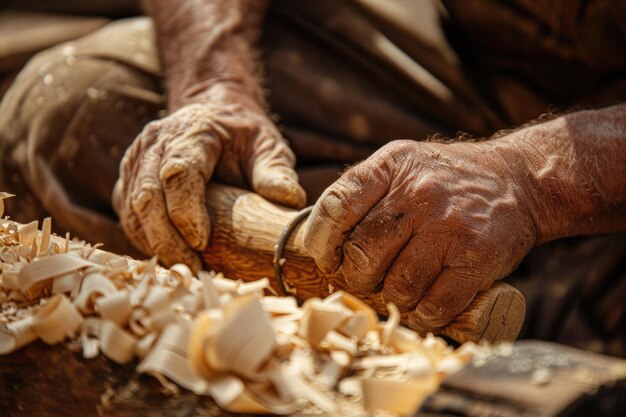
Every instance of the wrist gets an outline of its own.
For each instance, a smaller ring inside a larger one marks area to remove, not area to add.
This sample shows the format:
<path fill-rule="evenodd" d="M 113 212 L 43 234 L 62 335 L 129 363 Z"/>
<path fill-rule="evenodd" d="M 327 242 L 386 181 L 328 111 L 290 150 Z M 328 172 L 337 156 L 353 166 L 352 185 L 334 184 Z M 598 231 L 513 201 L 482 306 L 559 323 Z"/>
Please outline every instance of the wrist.
<path fill-rule="evenodd" d="M 618 231 L 626 228 L 626 175 L 626 106 L 622 105 L 600 110 L 583 111 L 562 116 L 549 121 L 516 131 L 504 137 L 493 141 L 502 151 L 502 157 L 512 167 L 513 175 L 522 192 L 523 198 L 536 226 L 537 232 L 537 244 L 564 237 Z"/>
<path fill-rule="evenodd" d="M 571 188 L 563 182 L 559 172 L 563 167 L 563 160 L 558 151 L 559 132 L 551 129 L 546 126 L 538 125 L 530 132 L 524 132 L 516 138 L 513 146 L 522 160 L 519 184 L 524 190 L 526 205 L 535 225 L 537 233 L 536 246 L 540 244 L 566 236 L 573 218 Z"/>
<path fill-rule="evenodd" d="M 168 102 L 168 110 L 172 112 L 186 105 L 207 103 L 214 98 L 215 86 L 224 83 L 238 86 L 239 94 L 243 93 L 259 104 L 264 105 L 263 92 L 256 78 L 257 72 L 256 61 L 252 44 L 254 40 L 250 34 L 258 29 L 265 1 L 255 1 L 253 5 L 233 0 L 224 0 L 213 2 L 191 2 L 183 0 L 146 0 L 146 10 L 154 20 L 164 73 Z"/>
<path fill-rule="evenodd" d="M 263 91 L 255 75 L 249 50 L 242 39 L 235 39 L 239 36 L 234 34 L 234 38 L 224 42 L 219 49 L 213 51 L 210 56 L 200 63 L 182 64 L 183 63 L 169 65 L 170 70 L 166 72 L 166 80 L 168 88 L 168 108 L 172 111 L 189 104 L 204 104 L 223 100 L 227 97 L 254 103 L 264 109 L 265 103 Z"/>
<path fill-rule="evenodd" d="M 503 162 L 502 175 L 505 180 L 511 182 L 515 190 L 519 207 L 527 213 L 529 221 L 534 227 L 537 245 L 565 236 L 573 215 L 569 211 L 571 198 L 569 190 L 560 180 L 559 170 L 563 164 L 557 151 L 558 133 L 546 123 L 519 130 L 501 138 L 480 143 L 495 153 L 497 158 Z"/>
<path fill-rule="evenodd" d="M 226 76 L 216 76 L 198 81 L 181 90 L 180 93 L 169 98 L 168 103 L 168 109 L 172 112 L 182 107 L 190 105 L 208 105 L 210 106 L 236 104 L 243 105 L 249 109 L 256 108 L 264 112 L 266 107 L 260 88 L 256 85 L 243 82 L 239 79 L 234 77 L 230 77 Z"/>

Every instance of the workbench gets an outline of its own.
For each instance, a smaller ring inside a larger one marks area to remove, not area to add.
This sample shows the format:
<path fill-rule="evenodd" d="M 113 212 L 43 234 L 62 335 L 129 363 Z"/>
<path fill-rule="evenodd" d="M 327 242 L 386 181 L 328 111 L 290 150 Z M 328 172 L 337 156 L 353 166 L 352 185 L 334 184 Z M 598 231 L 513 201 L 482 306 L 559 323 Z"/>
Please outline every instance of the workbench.
<path fill-rule="evenodd" d="M 421 411 L 416 412 L 415 417 L 456 415 L 526 416 L 551 416 L 626 415 L 626 360 L 594 354 L 552 343 L 533 341 L 522 341 L 493 349 L 494 355 L 484 363 L 473 363 L 444 381 L 441 388 L 425 402 Z M 9 356 L 0 357 L 0 408 L 2 417 L 25 416 L 35 417 L 96 416 L 134 417 L 138 415 L 158 417 L 207 416 L 231 416 L 235 414 L 223 411 L 209 398 L 196 395 L 182 388 L 179 395 L 169 395 L 162 392 L 162 387 L 156 379 L 136 373 L 133 365 L 119 366 L 101 355 L 91 360 L 83 359 L 77 342 L 67 342 L 63 345 L 49 346 L 38 341 Z M 345 400 L 336 415 L 368 415 L 353 401 Z M 302 411 L 301 416 L 323 415 L 310 407 Z"/>

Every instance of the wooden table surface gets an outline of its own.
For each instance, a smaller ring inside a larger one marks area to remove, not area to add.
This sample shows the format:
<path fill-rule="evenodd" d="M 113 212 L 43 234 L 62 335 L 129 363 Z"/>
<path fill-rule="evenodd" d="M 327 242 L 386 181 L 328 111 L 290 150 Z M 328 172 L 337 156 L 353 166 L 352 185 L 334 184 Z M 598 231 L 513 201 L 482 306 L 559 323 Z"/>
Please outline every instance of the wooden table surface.
<path fill-rule="evenodd" d="M 10 355 L 0 357 L 0 417 L 85 417 L 96 416 L 119 417 L 174 417 L 243 416 L 222 410 L 210 397 L 200 396 L 182 388 L 177 396 L 164 391 L 160 383 L 153 377 L 136 373 L 134 364 L 122 366 L 111 361 L 101 354 L 93 359 L 84 359 L 77 342 L 68 342 L 63 345 L 50 346 L 38 341 Z M 293 415 L 297 417 L 317 417 L 321 416 L 352 417 L 369 416 L 355 400 L 339 399 L 337 413 L 324 413 L 310 406 Z M 379 412 L 378 417 L 387 415 Z"/>
<path fill-rule="evenodd" d="M 40 342 L 36 342 L 9 356 L 0 357 L 0 413 L 3 417 L 22 416 L 36 417 L 41 416 L 53 417 L 62 416 L 82 417 L 103 415 L 121 417 L 151 416 L 158 417 L 208 416 L 230 416 L 234 414 L 222 411 L 210 398 L 196 395 L 184 389 L 180 389 L 180 395 L 175 396 L 163 394 L 160 384 L 155 378 L 137 373 L 133 366 L 124 366 L 118 365 L 101 355 L 93 359 L 83 359 L 81 352 L 76 350 L 77 345 L 69 344 L 62 346 L 48 346 Z"/>
<path fill-rule="evenodd" d="M 626 360 L 599 355 L 548 342 L 522 341 L 515 343 L 508 354 L 496 354 L 486 362 L 478 365 L 472 364 L 446 380 L 439 391 L 432 396 L 415 416 L 482 415 L 515 416 L 584 416 L 588 414 L 626 416 Z M 76 342 L 68 342 L 61 346 L 49 346 L 38 341 L 10 355 L 0 357 L 0 416 L 59 417 L 76 417 L 99 416 L 126 417 L 148 416 L 152 417 L 223 416 L 239 415 L 223 411 L 210 398 L 196 395 L 183 389 L 178 396 L 164 393 L 160 383 L 153 377 L 138 374 L 132 365 L 120 366 L 101 355 L 93 359 L 84 359 Z M 335 415 L 345 417 L 369 415 L 353 402 L 342 401 Z M 329 416 L 310 407 L 301 411 L 298 416 Z M 536 371 L 548 371 L 549 378 L 544 381 L 536 381 Z M 600 414 L 594 413 L 603 407 Z"/>

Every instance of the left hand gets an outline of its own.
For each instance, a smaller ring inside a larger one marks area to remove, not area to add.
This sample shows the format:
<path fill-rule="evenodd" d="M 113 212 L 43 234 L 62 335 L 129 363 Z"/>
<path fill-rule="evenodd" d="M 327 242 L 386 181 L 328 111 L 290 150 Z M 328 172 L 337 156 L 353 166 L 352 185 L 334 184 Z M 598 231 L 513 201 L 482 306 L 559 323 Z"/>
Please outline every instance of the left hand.
<path fill-rule="evenodd" d="M 120 166 L 120 175 L 113 193 L 113 204 L 126 234 L 141 251 L 147 254 L 156 254 L 165 265 L 182 262 L 197 271 L 202 265 L 197 252 L 205 249 L 210 239 L 211 221 L 206 205 L 205 188 L 213 177 L 230 184 L 246 187 L 275 202 L 297 208 L 303 207 L 307 198 L 294 170 L 295 156 L 267 114 L 238 84 L 215 85 L 211 99 L 202 104 L 190 104 L 161 119 L 148 124 L 127 150 Z"/>
<path fill-rule="evenodd" d="M 321 269 L 331 273 L 341 269 L 349 288 L 363 295 L 382 289 L 384 300 L 394 302 L 401 311 L 412 311 L 408 324 L 420 332 L 436 331 L 446 325 L 468 306 L 477 293 L 490 287 L 492 283 L 510 273 L 537 241 L 536 228 L 528 202 L 530 198 L 523 183 L 525 179 L 524 170 L 510 165 L 496 153 L 489 153 L 491 143 L 433 143 L 406 141 L 396 141 L 385 146 L 365 161 L 353 167 L 325 191 L 315 205 L 304 234 L 304 244 Z"/>

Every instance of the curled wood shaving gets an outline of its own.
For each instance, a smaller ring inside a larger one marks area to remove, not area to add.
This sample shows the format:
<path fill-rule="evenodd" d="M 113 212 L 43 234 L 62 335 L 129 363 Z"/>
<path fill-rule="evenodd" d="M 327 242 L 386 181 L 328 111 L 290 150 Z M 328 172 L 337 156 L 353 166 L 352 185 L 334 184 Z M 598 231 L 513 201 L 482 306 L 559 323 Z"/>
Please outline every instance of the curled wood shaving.
<path fill-rule="evenodd" d="M 33 316 L 32 327 L 37 336 L 50 345 L 60 342 L 66 337 L 74 335 L 80 327 L 83 321 L 82 316 L 65 296 L 61 294 L 57 294 L 48 300 L 38 312 Z"/>
<path fill-rule="evenodd" d="M 402 381 L 394 378 L 364 378 L 362 381 L 362 389 L 365 409 L 384 409 L 402 415 L 406 415 L 415 411 L 428 395 L 437 389 L 439 382 L 433 375 L 417 380 Z"/>
<path fill-rule="evenodd" d="M 8 354 L 32 342 L 37 339 L 37 335 L 34 330 L 32 317 L 27 317 L 11 323 L 6 323 L 2 329 L 0 329 L 0 354 Z"/>
<path fill-rule="evenodd" d="M 9 354 L 38 339 L 51 345 L 72 337 L 79 340 L 85 358 L 92 358 L 101 353 L 116 363 L 125 364 L 138 360 L 137 371 L 152 375 L 160 381 L 167 392 L 176 393 L 180 386 L 201 395 L 210 395 L 224 409 L 233 412 L 287 414 L 312 405 L 323 412 L 338 411 L 337 398 L 346 397 L 360 398 L 365 409 L 382 409 L 404 415 L 413 412 L 428 394 L 435 390 L 444 376 L 457 371 L 481 350 L 475 345 L 467 344 L 455 351 L 442 340 L 431 335 L 424 338 L 399 324 L 400 314 L 395 305 L 389 304 L 389 318 L 383 323 L 368 305 L 352 295 L 338 290 L 325 299 L 308 299 L 301 308 L 293 297 L 268 296 L 268 279 L 246 282 L 229 279 L 220 274 L 202 271 L 196 277 L 187 266 L 179 264 L 167 269 L 159 267 L 156 259 L 138 261 L 106 252 L 85 243 L 51 235 L 51 219 L 45 219 L 39 231 L 37 222 L 22 225 L 5 218 L 0 221 L 0 354 Z M 0 218 L 3 210 L 2 200 L 11 196 L 0 192 Z"/>
<path fill-rule="evenodd" d="M 95 304 L 95 310 L 103 319 L 112 321 L 120 325 L 123 325 L 127 324 L 132 310 L 129 293 L 125 290 L 122 290 L 104 295 L 95 299 L 94 306 Z"/>
<path fill-rule="evenodd" d="M 0 192 L 0 217 L 4 215 L 4 199 L 14 197 L 15 195 L 5 192 Z"/>

